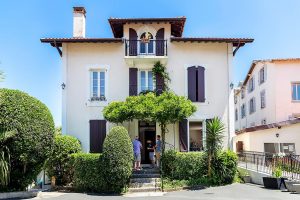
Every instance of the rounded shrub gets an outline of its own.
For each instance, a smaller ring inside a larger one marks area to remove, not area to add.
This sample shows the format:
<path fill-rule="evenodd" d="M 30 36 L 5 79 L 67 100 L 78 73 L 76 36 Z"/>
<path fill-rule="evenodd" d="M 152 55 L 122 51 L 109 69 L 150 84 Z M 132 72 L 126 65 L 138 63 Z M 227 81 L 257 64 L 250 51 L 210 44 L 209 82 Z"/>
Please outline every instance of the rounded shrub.
<path fill-rule="evenodd" d="M 74 153 L 77 153 L 81 151 L 81 147 L 80 143 L 78 139 L 72 136 L 66 135 L 60 135 L 56 134 L 55 137 L 53 149 L 49 157 L 46 162 L 45 167 L 46 170 L 49 177 L 53 177 L 53 175 L 56 179 L 56 184 L 59 185 L 65 185 L 71 182 L 73 174 L 73 171 L 71 166 L 70 165 L 70 155 Z"/>
<path fill-rule="evenodd" d="M 0 129 L 7 131 L 14 131 L 15 133 L 12 139 L 8 140 L 5 145 L 8 147 L 10 154 L 10 181 L 7 187 L 10 190 L 24 190 L 36 177 L 41 170 L 47 157 L 51 151 L 53 145 L 54 131 L 54 124 L 52 116 L 49 110 L 43 103 L 23 92 L 17 90 L 5 89 L 0 89 Z"/>
<path fill-rule="evenodd" d="M 105 179 L 107 191 L 117 193 L 121 192 L 128 183 L 132 172 L 133 152 L 133 148 L 131 140 L 126 129 L 120 126 L 116 126 L 111 129 L 104 142 L 103 149 L 102 166 L 104 166 L 103 171 L 105 175 Z"/>

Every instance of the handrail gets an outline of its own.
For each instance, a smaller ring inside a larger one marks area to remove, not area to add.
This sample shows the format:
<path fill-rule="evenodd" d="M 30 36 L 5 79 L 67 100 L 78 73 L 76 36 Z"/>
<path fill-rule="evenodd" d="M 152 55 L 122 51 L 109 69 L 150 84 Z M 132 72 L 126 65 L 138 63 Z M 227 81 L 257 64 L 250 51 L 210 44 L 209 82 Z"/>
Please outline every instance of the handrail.
<path fill-rule="evenodd" d="M 125 56 L 141 56 L 139 55 L 146 56 L 167 56 L 167 40 L 161 39 L 151 39 L 147 42 L 142 41 L 144 40 L 137 39 L 131 40 L 126 39 L 124 40 L 125 44 Z"/>

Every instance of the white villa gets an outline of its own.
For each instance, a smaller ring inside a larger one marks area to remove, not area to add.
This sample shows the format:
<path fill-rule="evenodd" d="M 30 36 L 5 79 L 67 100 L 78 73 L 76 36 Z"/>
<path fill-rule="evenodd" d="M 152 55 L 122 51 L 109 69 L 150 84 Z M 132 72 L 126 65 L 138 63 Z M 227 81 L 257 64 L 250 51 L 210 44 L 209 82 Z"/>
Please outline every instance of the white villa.
<path fill-rule="evenodd" d="M 281 59 L 259 60 L 253 61 L 245 80 L 240 84 L 240 88 L 235 90 L 235 125 L 236 135 L 234 139 L 235 146 L 237 151 L 253 151 L 275 153 L 294 153 L 299 154 L 300 150 L 300 58 L 291 58 L 289 59 Z"/>
<path fill-rule="evenodd" d="M 57 49 L 62 59 L 62 130 L 64 134 L 69 134 L 78 138 L 81 142 L 85 152 L 101 152 L 103 140 L 113 125 L 105 120 L 102 113 L 104 107 L 113 101 L 124 101 L 129 95 L 138 95 L 141 91 L 152 90 L 159 94 L 164 87 L 159 79 L 154 83 L 151 70 L 154 64 L 158 61 L 165 65 L 171 79 L 169 86 L 177 95 L 185 96 L 194 102 L 198 110 L 194 115 L 180 123 L 167 126 L 169 131 L 166 135 L 166 143 L 180 151 L 198 151 L 203 149 L 205 138 L 205 125 L 207 120 L 217 116 L 221 118 L 226 126 L 224 141 L 224 148 L 233 146 L 232 138 L 235 130 L 234 121 L 233 60 L 238 49 L 247 43 L 251 43 L 254 39 L 235 38 L 184 37 L 183 33 L 186 17 L 166 18 L 109 18 L 108 21 L 113 34 L 113 38 L 87 38 L 85 32 L 86 10 L 82 7 L 74 7 L 73 30 L 73 37 L 67 38 L 42 38 L 41 42 L 50 44 Z M 131 139 L 138 135 L 144 145 L 147 139 L 154 141 L 156 135 L 161 133 L 157 123 L 148 123 L 136 120 L 123 125 L 128 129 Z M 147 154 L 142 151 L 142 159 L 144 163 L 148 162 Z"/>

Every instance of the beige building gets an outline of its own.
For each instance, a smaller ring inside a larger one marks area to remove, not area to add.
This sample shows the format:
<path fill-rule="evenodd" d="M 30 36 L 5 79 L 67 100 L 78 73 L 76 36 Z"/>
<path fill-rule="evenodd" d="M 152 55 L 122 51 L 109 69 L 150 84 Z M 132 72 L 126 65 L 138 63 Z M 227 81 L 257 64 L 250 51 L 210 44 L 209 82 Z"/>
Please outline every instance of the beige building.
<path fill-rule="evenodd" d="M 277 153 L 300 153 L 300 75 L 300 58 L 293 58 L 291 59 L 281 59 L 259 60 L 253 62 L 245 79 L 235 91 L 235 124 L 236 136 L 234 139 L 236 150 L 255 151 Z"/>
<path fill-rule="evenodd" d="M 237 50 L 247 43 L 251 43 L 254 39 L 232 38 L 196 38 L 182 37 L 186 17 L 170 18 L 110 18 L 108 21 L 112 30 L 113 38 L 91 38 L 85 37 L 85 8 L 75 6 L 74 11 L 73 38 L 41 38 L 42 42 L 49 43 L 57 49 L 62 58 L 62 129 L 63 133 L 73 135 L 80 140 L 86 152 L 100 152 L 105 135 L 114 124 L 106 122 L 102 113 L 104 107 L 113 101 L 124 101 L 129 95 L 137 95 L 141 92 L 151 90 L 158 94 L 162 92 L 163 87 L 161 79 L 157 77 L 154 83 L 151 69 L 158 60 L 165 65 L 171 79 L 169 86 L 176 94 L 185 96 L 192 100 L 198 109 L 194 115 L 180 123 L 169 125 L 166 139 L 169 147 L 174 147 L 178 150 L 185 151 L 197 151 L 203 149 L 205 138 L 205 128 L 206 120 L 217 116 L 221 118 L 226 126 L 224 141 L 224 146 L 229 148 L 232 144 L 232 139 L 234 132 L 233 73 L 232 61 Z M 128 130 L 132 139 L 138 134 L 144 146 L 146 140 L 155 140 L 155 135 L 160 134 L 160 129 L 157 123 L 148 123 L 136 120 L 132 122 L 123 124 Z M 147 162 L 146 153 L 142 153 L 143 162 Z"/>

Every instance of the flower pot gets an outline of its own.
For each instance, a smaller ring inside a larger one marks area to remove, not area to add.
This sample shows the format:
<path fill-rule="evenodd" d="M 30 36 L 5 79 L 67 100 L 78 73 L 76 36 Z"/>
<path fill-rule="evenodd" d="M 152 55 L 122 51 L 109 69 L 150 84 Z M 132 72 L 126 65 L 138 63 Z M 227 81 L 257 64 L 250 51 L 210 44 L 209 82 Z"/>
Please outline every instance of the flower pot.
<path fill-rule="evenodd" d="M 297 191 L 296 190 L 296 187 L 295 189 L 294 184 L 300 184 L 300 181 L 290 180 L 285 180 L 285 184 L 288 190 L 288 191 L 293 192 Z"/>
<path fill-rule="evenodd" d="M 267 177 L 263 177 L 263 179 L 264 187 L 270 189 L 280 189 L 280 186 L 281 178 Z"/>
<path fill-rule="evenodd" d="M 242 176 L 242 178 L 245 184 L 246 183 L 250 183 L 251 181 L 251 176 L 249 175 L 244 175 L 246 176 Z"/>

